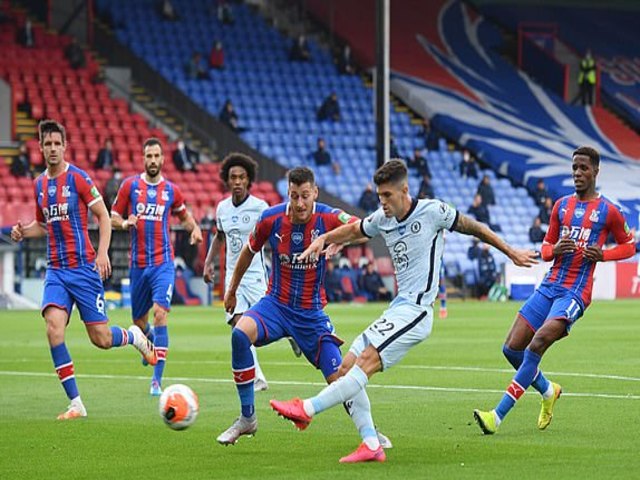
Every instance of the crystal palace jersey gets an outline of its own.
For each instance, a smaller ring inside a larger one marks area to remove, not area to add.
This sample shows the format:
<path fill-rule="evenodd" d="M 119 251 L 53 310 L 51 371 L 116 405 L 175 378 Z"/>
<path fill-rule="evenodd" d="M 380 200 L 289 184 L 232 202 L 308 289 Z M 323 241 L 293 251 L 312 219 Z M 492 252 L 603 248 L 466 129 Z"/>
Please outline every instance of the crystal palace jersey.
<path fill-rule="evenodd" d="M 176 214 L 183 220 L 187 212 L 182 193 L 176 185 L 162 178 L 155 184 L 147 183 L 144 173 L 124 179 L 112 208 L 112 212 L 118 214 L 126 220 L 131 213 L 138 216 L 137 228 L 131 230 L 131 266 L 135 268 L 141 268 L 160 265 L 164 263 L 173 261 L 173 248 L 170 241 L 169 222 L 169 214 Z"/>
<path fill-rule="evenodd" d="M 581 300 L 585 308 L 590 304 L 593 284 L 593 276 L 596 264 L 584 259 L 583 254 L 585 248 L 594 245 L 602 247 L 610 232 L 618 244 L 632 242 L 632 236 L 621 212 L 612 202 L 602 196 L 589 201 L 579 201 L 575 195 L 561 197 L 555 204 L 552 211 L 549 228 L 543 242 L 554 245 L 561 237 L 568 236 L 576 243 L 577 248 L 575 252 L 555 257 L 552 267 L 543 280 L 542 286 L 552 284 L 562 287 L 573 292 L 577 298 Z"/>
<path fill-rule="evenodd" d="M 65 171 L 54 178 L 50 178 L 45 171 L 34 182 L 37 207 L 36 212 L 36 220 L 46 228 L 48 240 L 47 247 L 47 256 L 48 266 L 52 268 L 75 268 L 92 264 L 95 260 L 96 254 L 88 235 L 88 207 L 102 200 L 101 195 L 89 176 L 82 170 L 68 163 Z"/>
<path fill-rule="evenodd" d="M 392 257 L 398 286 L 398 296 L 423 306 L 431 305 L 435 300 L 438 291 L 440 266 L 444 247 L 443 229 L 454 229 L 458 218 L 457 211 L 440 200 L 414 200 L 408 213 L 400 220 L 394 217 L 387 218 L 381 207 L 361 222 L 361 232 L 368 237 L 382 236 Z"/>
<path fill-rule="evenodd" d="M 222 200 L 218 205 L 216 211 L 216 219 L 217 231 L 225 233 L 226 243 L 226 260 L 225 287 L 228 287 L 241 250 L 248 239 L 263 211 L 268 208 L 268 204 L 262 200 L 252 195 L 248 195 L 246 199 L 238 205 L 234 205 L 231 197 Z M 243 283 L 249 283 L 253 285 L 260 283 L 266 288 L 266 276 L 262 250 L 259 255 L 255 255 L 243 278 Z"/>
<path fill-rule="evenodd" d="M 326 260 L 323 255 L 319 260 L 300 262 L 296 259 L 318 236 L 345 224 L 357 221 L 357 219 L 342 211 L 320 203 L 314 203 L 313 212 L 309 221 L 304 224 L 292 224 L 289 217 L 289 203 L 284 203 L 272 207 L 264 211 L 250 236 L 248 245 L 252 252 L 257 253 L 268 241 L 272 250 L 272 269 L 267 294 L 292 308 L 319 310 L 323 308 L 327 301 L 323 285 L 326 268 Z"/>

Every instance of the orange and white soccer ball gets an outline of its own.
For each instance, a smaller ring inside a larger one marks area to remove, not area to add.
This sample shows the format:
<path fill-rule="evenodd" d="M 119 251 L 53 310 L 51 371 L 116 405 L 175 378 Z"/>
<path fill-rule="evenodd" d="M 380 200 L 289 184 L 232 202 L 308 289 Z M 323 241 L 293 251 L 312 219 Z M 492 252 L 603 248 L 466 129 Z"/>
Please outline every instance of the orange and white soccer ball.
<path fill-rule="evenodd" d="M 171 429 L 178 430 L 184 430 L 194 423 L 198 414 L 199 408 L 199 401 L 197 396 L 190 387 L 183 384 L 173 384 L 164 389 L 159 401 L 159 412 L 164 421 Z"/>

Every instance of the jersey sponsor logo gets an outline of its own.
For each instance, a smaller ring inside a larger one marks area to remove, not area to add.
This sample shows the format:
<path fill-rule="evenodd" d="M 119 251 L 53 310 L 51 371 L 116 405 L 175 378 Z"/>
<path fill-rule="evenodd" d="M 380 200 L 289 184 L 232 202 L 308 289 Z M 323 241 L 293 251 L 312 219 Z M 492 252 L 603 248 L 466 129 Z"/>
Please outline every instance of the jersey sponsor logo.
<path fill-rule="evenodd" d="M 63 187 L 62 185 L 62 196 L 65 197 L 70 197 L 70 188 L 68 185 L 64 185 Z"/>
<path fill-rule="evenodd" d="M 298 260 L 302 252 L 292 254 L 291 256 L 285 253 L 281 253 L 278 255 L 278 259 L 281 266 L 293 270 L 305 270 L 316 269 L 318 261 L 317 259 L 312 260 L 309 258 L 303 261 Z"/>
<path fill-rule="evenodd" d="M 303 240 L 303 233 L 299 232 L 294 232 L 291 237 L 293 242 L 298 245 L 299 244 L 301 244 Z"/>
<path fill-rule="evenodd" d="M 412 223 L 410 228 L 412 233 L 416 234 L 421 231 L 421 226 L 420 222 L 417 221 Z"/>
<path fill-rule="evenodd" d="M 597 210 L 593 210 L 590 215 L 589 220 L 594 223 L 598 222 L 599 220 L 599 211 Z"/>
<path fill-rule="evenodd" d="M 341 212 L 338 216 L 338 220 L 342 222 L 344 224 L 348 223 L 352 216 L 345 212 Z"/>
<path fill-rule="evenodd" d="M 166 206 L 157 204 L 145 204 L 140 202 L 136 204 L 136 213 L 140 216 L 139 219 L 145 220 L 162 221 L 165 212 Z"/>
<path fill-rule="evenodd" d="M 561 233 L 561 237 L 568 237 L 573 240 L 576 244 L 577 248 L 584 248 L 588 246 L 588 241 L 590 237 L 592 229 L 588 228 L 584 228 L 579 226 L 574 226 L 568 227 L 563 224 Z"/>
<path fill-rule="evenodd" d="M 100 196 L 100 194 L 96 186 L 93 186 L 90 191 L 90 194 L 95 198 L 99 198 Z"/>
<path fill-rule="evenodd" d="M 68 203 L 57 203 L 49 205 L 48 207 L 42 209 L 44 217 L 48 223 L 60 221 L 64 221 L 69 220 L 68 209 Z"/>
<path fill-rule="evenodd" d="M 238 253 L 242 249 L 243 243 L 241 236 L 241 232 L 237 229 L 233 229 L 229 231 L 228 230 L 227 234 L 230 250 L 234 253 Z"/>
<path fill-rule="evenodd" d="M 409 264 L 409 259 L 406 253 L 408 249 L 406 243 L 402 241 L 395 243 L 392 249 L 393 251 L 392 258 L 396 271 L 396 275 L 404 271 L 408 268 Z"/>

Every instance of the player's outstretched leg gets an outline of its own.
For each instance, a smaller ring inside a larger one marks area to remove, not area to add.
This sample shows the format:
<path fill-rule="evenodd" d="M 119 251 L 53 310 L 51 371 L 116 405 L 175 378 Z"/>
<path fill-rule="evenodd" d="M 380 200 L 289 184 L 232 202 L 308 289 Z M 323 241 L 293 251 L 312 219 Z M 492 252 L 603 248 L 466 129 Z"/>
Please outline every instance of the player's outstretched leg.
<path fill-rule="evenodd" d="M 155 366 L 158 361 L 157 353 L 153 343 L 152 344 L 142 331 L 136 324 L 129 327 L 128 332 L 130 334 L 129 341 L 141 354 L 146 361 L 151 365 Z M 126 345 L 126 343 L 120 345 L 116 343 L 116 338 L 114 334 L 113 346 L 117 346 Z M 113 333 L 114 329 L 124 330 L 117 327 L 111 327 Z"/>
<path fill-rule="evenodd" d="M 217 441 L 221 444 L 226 445 L 235 444 L 241 435 L 251 436 L 256 433 L 258 424 L 254 405 L 254 390 L 255 370 L 253 356 L 250 349 L 251 341 L 245 332 L 236 327 L 232 331 L 232 366 L 234 379 L 240 400 L 241 406 L 241 416 L 225 431 L 217 437 Z"/>
<path fill-rule="evenodd" d="M 144 334 L 148 338 L 150 342 L 155 344 L 155 331 L 153 326 L 148 322 L 147 322 L 144 329 L 142 329 Z M 148 366 L 149 365 L 147 361 L 143 358 L 141 359 L 143 367 L 144 366 Z"/>
<path fill-rule="evenodd" d="M 160 325 L 155 327 L 154 326 L 155 334 L 155 349 L 157 353 L 157 362 L 154 368 L 154 370 L 150 388 L 150 396 L 160 396 L 162 393 L 162 379 L 167 357 L 169 342 L 168 329 L 167 325 Z"/>
<path fill-rule="evenodd" d="M 62 386 L 70 401 L 68 409 L 57 417 L 58 420 L 68 420 L 87 416 L 87 413 L 80 397 L 75 378 L 73 362 L 64 342 L 54 347 L 50 347 L 51 354 L 56 371 Z"/>

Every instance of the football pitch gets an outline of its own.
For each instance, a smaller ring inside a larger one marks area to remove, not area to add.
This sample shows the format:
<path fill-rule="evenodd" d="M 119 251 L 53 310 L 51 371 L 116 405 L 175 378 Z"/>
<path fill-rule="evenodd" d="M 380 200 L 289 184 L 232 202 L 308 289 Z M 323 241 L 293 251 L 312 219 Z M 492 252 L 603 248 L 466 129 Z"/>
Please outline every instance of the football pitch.
<path fill-rule="evenodd" d="M 230 337 L 221 308 L 175 308 L 170 315 L 170 346 L 164 384 L 186 383 L 200 395 L 200 414 L 194 426 L 178 433 L 166 427 L 159 416 L 157 399 L 148 396 L 151 368 L 142 366 L 137 352 L 131 347 L 103 352 L 92 346 L 75 313 L 67 332 L 67 344 L 74 361 L 78 385 L 89 415 L 86 419 L 63 422 L 54 420 L 68 403 L 52 367 L 43 324 L 38 312 L 0 311 L 0 479 L 58 478 L 63 479 L 183 478 L 187 479 L 240 478 L 280 479 L 467 478 L 638 478 L 640 467 L 640 301 L 595 302 L 566 339 L 553 346 L 541 363 L 547 377 L 561 384 L 564 392 L 557 404 L 553 422 L 545 432 L 536 430 L 540 396 L 530 389 L 494 436 L 483 436 L 471 417 L 474 408 L 489 409 L 497 403 L 513 374 L 500 349 L 519 305 L 455 301 L 449 303 L 449 319 L 435 321 L 431 337 L 413 350 L 397 367 L 374 377 L 368 387 L 375 423 L 394 442 L 385 464 L 340 465 L 338 459 L 354 450 L 360 442 L 356 430 L 341 407 L 320 414 L 306 431 L 299 432 L 269 409 L 268 400 L 312 395 L 323 386 L 322 375 L 304 360 L 294 357 L 287 341 L 259 349 L 259 357 L 271 388 L 255 395 L 260 428 L 254 438 L 242 437 L 235 446 L 219 446 L 214 439 L 238 416 L 238 402 L 230 371 Z M 347 348 L 353 338 L 383 310 L 384 304 L 334 305 L 326 308 Z M 113 311 L 111 323 L 129 326 L 129 311 Z"/>

